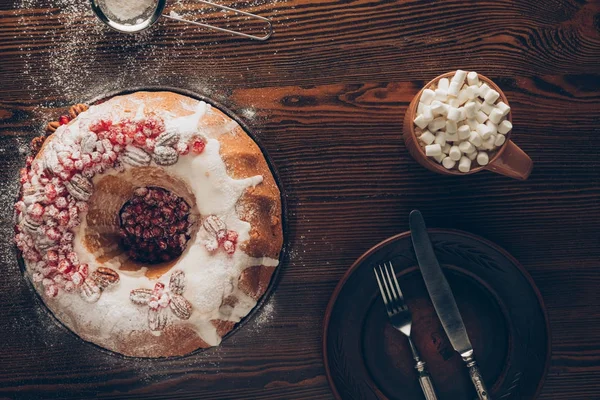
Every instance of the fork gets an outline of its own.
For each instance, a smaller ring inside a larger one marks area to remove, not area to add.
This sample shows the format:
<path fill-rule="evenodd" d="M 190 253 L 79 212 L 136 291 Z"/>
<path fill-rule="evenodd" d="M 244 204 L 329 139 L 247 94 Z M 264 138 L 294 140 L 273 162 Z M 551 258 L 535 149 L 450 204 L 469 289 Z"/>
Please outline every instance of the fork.
<path fill-rule="evenodd" d="M 426 368 L 426 363 L 421 360 L 417 350 L 411 338 L 411 330 L 412 320 L 410 312 L 405 303 L 403 295 L 397 280 L 396 275 L 391 262 L 379 266 L 373 269 L 376 277 L 377 281 L 386 310 L 391 323 L 395 328 L 407 337 L 412 353 L 413 357 L 416 362 L 415 367 L 419 374 L 419 381 L 426 400 L 437 400 L 437 398 L 430 375 Z"/>

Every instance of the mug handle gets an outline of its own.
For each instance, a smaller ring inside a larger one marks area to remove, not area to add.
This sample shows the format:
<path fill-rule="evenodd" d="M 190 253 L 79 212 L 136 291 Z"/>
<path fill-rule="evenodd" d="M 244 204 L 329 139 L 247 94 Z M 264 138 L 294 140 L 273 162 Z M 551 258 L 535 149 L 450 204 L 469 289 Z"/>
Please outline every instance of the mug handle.
<path fill-rule="evenodd" d="M 499 156 L 484 168 L 496 173 L 520 180 L 524 180 L 528 178 L 532 170 L 533 163 L 530 157 L 513 142 L 510 140 L 505 144 L 505 148 Z"/>

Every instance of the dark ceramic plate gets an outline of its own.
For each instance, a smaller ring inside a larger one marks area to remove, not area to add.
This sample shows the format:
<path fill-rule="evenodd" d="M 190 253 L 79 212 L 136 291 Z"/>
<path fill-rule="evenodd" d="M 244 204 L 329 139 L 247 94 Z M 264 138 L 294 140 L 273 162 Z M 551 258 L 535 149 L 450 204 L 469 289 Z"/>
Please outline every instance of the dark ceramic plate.
<path fill-rule="evenodd" d="M 475 399 L 476 395 L 463 362 L 451 346 L 430 301 L 416 261 L 409 232 L 393 237 L 379 244 L 360 257 L 340 281 L 327 308 L 324 332 L 324 358 L 327 375 L 332 389 L 338 399 L 397 399 L 402 400 L 423 399 L 407 340 L 402 334 L 394 329 L 388 321 L 373 273 L 373 266 L 388 260 L 392 262 L 413 319 L 412 332 L 414 341 L 429 369 L 440 400 Z M 547 369 L 550 355 L 548 322 L 542 299 L 531 278 L 513 257 L 493 243 L 464 232 L 441 230 L 429 230 L 435 251 L 455 296 L 486 383 L 494 399 L 530 399 L 535 397 L 541 388 Z"/>

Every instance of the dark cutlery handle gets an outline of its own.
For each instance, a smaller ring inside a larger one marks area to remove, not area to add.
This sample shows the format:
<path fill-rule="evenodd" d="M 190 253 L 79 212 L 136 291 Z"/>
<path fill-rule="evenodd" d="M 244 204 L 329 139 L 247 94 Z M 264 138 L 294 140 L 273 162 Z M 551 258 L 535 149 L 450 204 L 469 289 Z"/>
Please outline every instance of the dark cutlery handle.
<path fill-rule="evenodd" d="M 486 387 L 482 376 L 474 356 L 471 354 L 467 356 L 463 356 L 463 359 L 469 369 L 469 374 L 473 384 L 476 390 L 479 400 L 491 400 L 491 397 Z"/>
<path fill-rule="evenodd" d="M 418 361 L 415 368 L 419 371 L 419 381 L 426 400 L 437 400 L 437 398 L 431 378 L 428 372 L 425 367 L 426 363 L 422 361 Z"/>

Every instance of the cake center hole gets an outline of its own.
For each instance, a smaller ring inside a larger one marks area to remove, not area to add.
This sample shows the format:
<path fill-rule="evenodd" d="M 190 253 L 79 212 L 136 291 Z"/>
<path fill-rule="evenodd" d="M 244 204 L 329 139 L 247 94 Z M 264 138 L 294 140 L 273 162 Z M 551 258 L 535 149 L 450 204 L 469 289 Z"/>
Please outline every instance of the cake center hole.
<path fill-rule="evenodd" d="M 119 211 L 121 244 L 132 260 L 152 264 L 166 262 L 175 259 L 181 255 L 190 237 L 190 225 L 189 216 L 190 208 L 184 199 L 165 189 L 157 187 L 140 187 L 134 190 L 134 195 Z"/>

